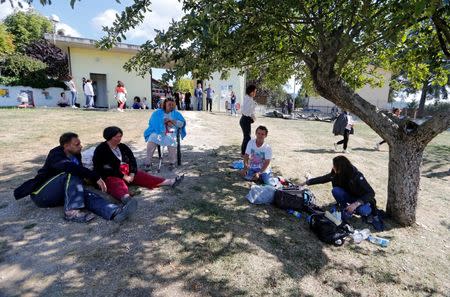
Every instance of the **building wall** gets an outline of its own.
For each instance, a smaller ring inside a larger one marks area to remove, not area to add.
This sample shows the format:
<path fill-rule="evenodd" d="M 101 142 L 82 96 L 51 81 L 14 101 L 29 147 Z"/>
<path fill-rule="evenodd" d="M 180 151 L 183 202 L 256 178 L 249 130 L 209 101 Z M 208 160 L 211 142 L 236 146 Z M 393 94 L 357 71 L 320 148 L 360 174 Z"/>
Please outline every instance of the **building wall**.
<path fill-rule="evenodd" d="M 368 85 L 356 91 L 362 98 L 381 109 L 389 108 L 388 100 L 389 90 L 389 84 L 391 77 L 391 72 L 383 70 L 378 71 L 383 75 L 384 79 L 384 83 L 382 87 L 377 87 L 373 88 Z M 316 108 L 320 109 L 325 112 L 335 105 L 333 103 L 320 96 L 315 97 L 309 97 L 309 108 Z"/>
<path fill-rule="evenodd" d="M 225 101 L 230 102 L 230 86 L 236 95 L 237 99 L 236 101 L 242 105 L 243 98 L 245 94 L 245 75 L 239 75 L 239 71 L 236 69 L 231 69 L 228 79 L 224 80 L 220 79 L 220 73 L 216 72 L 212 74 L 212 80 L 205 80 L 203 84 L 205 89 L 208 88 L 209 83 L 215 92 L 213 99 L 213 103 L 212 106 L 214 111 L 220 111 L 225 112 Z M 204 97 L 204 108 L 206 108 L 206 94 Z M 196 101 L 194 107 L 196 107 Z"/>
<path fill-rule="evenodd" d="M 107 90 L 107 96 L 110 107 L 116 107 L 116 102 L 114 99 L 114 91 L 118 80 L 123 81 L 128 93 L 128 98 L 127 105 L 131 107 L 133 100 L 133 96 L 146 97 L 150 100 L 151 94 L 150 73 L 143 78 L 133 72 L 128 73 L 123 69 L 123 65 L 135 54 L 112 51 L 102 51 L 97 49 L 85 48 L 74 48 L 70 48 L 71 69 L 78 91 L 78 98 L 77 102 L 83 105 L 85 101 L 82 88 L 82 77 L 89 78 L 89 73 L 106 74 Z"/>
<path fill-rule="evenodd" d="M 62 88 L 56 88 L 38 89 L 25 86 L 6 86 L 0 85 L 0 106 L 2 107 L 17 106 L 20 102 L 16 101 L 19 95 L 22 91 L 30 92 L 32 94 L 35 106 L 38 107 L 45 107 L 43 106 L 51 107 L 55 107 L 60 97 L 60 93 L 64 91 Z M 66 97 L 70 96 L 70 92 L 66 92 Z M 31 100 L 28 101 L 31 103 Z"/>

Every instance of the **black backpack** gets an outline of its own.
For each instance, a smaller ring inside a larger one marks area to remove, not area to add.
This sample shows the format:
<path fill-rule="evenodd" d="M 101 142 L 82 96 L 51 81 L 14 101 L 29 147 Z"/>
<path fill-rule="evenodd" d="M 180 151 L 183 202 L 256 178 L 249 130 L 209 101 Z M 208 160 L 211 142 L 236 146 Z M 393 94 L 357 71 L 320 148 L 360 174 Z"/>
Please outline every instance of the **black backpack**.
<path fill-rule="evenodd" d="M 312 232 L 316 234 L 319 239 L 323 242 L 328 244 L 332 244 L 336 246 L 340 246 L 344 244 L 346 235 L 347 237 L 350 233 L 349 226 L 342 224 L 338 226 L 326 217 L 325 217 L 324 213 L 318 213 L 312 214 L 309 218 L 309 225 Z"/>
<path fill-rule="evenodd" d="M 298 187 L 287 187 L 289 188 L 284 188 L 280 190 L 275 191 L 273 204 L 278 208 L 287 210 L 290 209 L 297 211 L 303 211 L 307 210 L 309 206 L 314 204 L 314 196 L 312 192 L 308 189 L 301 189 Z"/>

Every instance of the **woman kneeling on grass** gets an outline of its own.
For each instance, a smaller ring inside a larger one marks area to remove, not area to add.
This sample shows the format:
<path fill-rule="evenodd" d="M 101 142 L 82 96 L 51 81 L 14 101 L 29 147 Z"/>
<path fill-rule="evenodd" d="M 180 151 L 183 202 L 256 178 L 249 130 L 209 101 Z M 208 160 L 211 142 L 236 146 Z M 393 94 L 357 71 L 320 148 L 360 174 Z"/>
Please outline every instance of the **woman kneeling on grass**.
<path fill-rule="evenodd" d="M 162 186 L 169 186 L 176 187 L 183 179 L 185 175 L 178 176 L 174 179 L 166 179 L 151 175 L 143 171 L 138 170 L 136 160 L 130 148 L 121 142 L 123 131 L 118 127 L 112 126 L 104 129 L 103 136 L 106 141 L 98 145 L 94 152 L 93 159 L 94 169 L 104 180 L 106 184 L 108 193 L 125 204 L 131 199 L 128 187 L 131 184 L 144 187 L 151 189 Z"/>
<path fill-rule="evenodd" d="M 343 214 L 343 218 L 350 218 L 353 214 L 355 212 L 365 218 L 368 223 L 372 224 L 377 231 L 381 231 L 384 229 L 384 225 L 381 219 L 378 215 L 378 211 L 376 207 L 375 192 L 366 180 L 361 172 L 354 166 L 351 163 L 345 156 L 338 156 L 333 159 L 333 167 L 330 173 L 319 177 L 306 180 L 302 185 L 311 185 L 332 182 L 332 194 Z"/>

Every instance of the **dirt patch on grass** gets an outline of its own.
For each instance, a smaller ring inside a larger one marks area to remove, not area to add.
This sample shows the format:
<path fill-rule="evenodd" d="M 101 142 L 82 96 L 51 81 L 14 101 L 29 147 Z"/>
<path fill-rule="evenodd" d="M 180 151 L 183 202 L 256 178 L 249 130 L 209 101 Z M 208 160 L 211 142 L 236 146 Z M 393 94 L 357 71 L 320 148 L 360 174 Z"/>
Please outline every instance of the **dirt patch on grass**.
<path fill-rule="evenodd" d="M 340 248 L 323 245 L 308 231 L 307 223 L 270 206 L 252 206 L 244 198 L 251 184 L 243 181 L 228 165 L 239 157 L 239 148 L 242 137 L 237 118 L 220 114 L 185 112 L 188 123 L 188 135 L 183 144 L 183 165 L 172 172 L 164 169 L 160 174 L 169 178 L 178 173 L 186 173 L 186 179 L 178 189 L 142 190 L 138 197 L 139 209 L 134 219 L 121 225 L 98 219 L 87 225 L 64 222 L 61 209 L 39 209 L 27 198 L 15 202 L 11 191 L 25 179 L 33 176 L 43 163 L 49 149 L 57 145 L 59 134 L 72 130 L 78 133 L 86 148 L 100 142 L 103 128 L 110 125 L 119 125 L 124 131 L 123 141 L 132 146 L 139 161 L 145 157 L 145 145 L 142 135 L 150 115 L 148 111 L 114 112 L 88 112 L 77 110 L 31 110 L 0 110 L 0 156 L 2 160 L 0 178 L 0 296 L 265 296 L 448 296 L 450 273 L 449 243 L 450 217 L 448 210 L 450 187 L 448 177 L 450 137 L 448 131 L 435 139 L 425 153 L 416 227 L 399 228 L 391 221 L 386 221 L 388 230 L 379 234 L 392 240 L 391 245 L 384 250 L 367 242 L 357 245 L 348 242 Z M 273 169 L 289 179 L 303 180 L 305 174 L 318 175 L 330 171 L 331 159 L 336 155 L 331 146 L 338 138 L 333 137 L 328 123 L 259 118 L 255 125 L 263 124 L 269 128 L 268 142 L 273 146 L 274 157 Z M 349 158 L 365 175 L 377 193 L 376 198 L 382 208 L 386 202 L 388 145 L 380 151 L 372 150 L 379 137 L 365 125 L 357 123 L 355 135 L 351 136 Z M 312 187 L 320 205 L 332 202 L 329 184 Z M 364 226 L 360 221 L 355 220 L 355 226 Z"/>

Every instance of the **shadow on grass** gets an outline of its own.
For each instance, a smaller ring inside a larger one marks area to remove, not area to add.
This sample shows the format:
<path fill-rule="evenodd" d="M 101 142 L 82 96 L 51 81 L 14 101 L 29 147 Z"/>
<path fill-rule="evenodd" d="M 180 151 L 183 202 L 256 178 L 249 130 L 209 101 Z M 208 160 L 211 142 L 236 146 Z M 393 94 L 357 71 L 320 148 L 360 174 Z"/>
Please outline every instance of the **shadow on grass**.
<path fill-rule="evenodd" d="M 444 179 L 450 175 L 450 171 L 449 167 L 450 161 L 450 147 L 445 145 L 429 145 L 425 150 L 423 159 L 422 164 L 422 175 L 429 178 L 437 178 Z"/>
<path fill-rule="evenodd" d="M 148 296 L 158 291 L 167 295 L 196 293 L 200 295 L 225 296 L 281 294 L 287 293 L 277 285 L 289 277 L 296 282 L 303 277 L 318 272 L 328 261 L 328 257 L 322 252 L 323 246 L 307 229 L 283 211 L 267 206 L 252 206 L 245 200 L 250 184 L 241 180 L 234 170 L 227 168 L 239 151 L 238 145 L 208 150 L 194 150 L 188 147 L 183 149 L 183 166 L 175 170 L 187 173 L 184 182 L 176 189 L 167 188 L 153 191 L 143 190 L 143 197 L 139 197 L 139 208 L 135 218 L 120 225 L 97 218 L 93 223 L 87 225 L 63 222 L 61 208 L 43 209 L 36 208 L 28 197 L 0 209 L 0 267 L 16 266 L 18 274 L 2 280 L 3 293 L 9 296 L 32 295 L 53 296 L 57 295 L 110 296 Z M 250 260 L 257 255 L 282 264 L 281 270 L 254 263 Z M 18 174 L 8 182 L 16 186 L 36 173 L 30 172 Z M 46 157 L 42 155 L 28 161 L 38 170 Z M 254 264 L 262 272 L 273 276 L 253 275 Z M 256 279 L 256 284 L 236 281 L 241 278 Z M 290 288 L 293 295 L 301 295 L 302 291 L 298 288 Z M 136 151 L 136 156 L 143 156 L 145 151 Z M 7 213 L 14 208 L 14 215 Z M 7 199 L 14 201 L 11 194 Z"/>
<path fill-rule="evenodd" d="M 305 153 L 318 154 L 331 153 L 335 153 L 337 152 L 331 149 L 301 149 L 299 150 L 294 150 L 294 152 Z"/>

